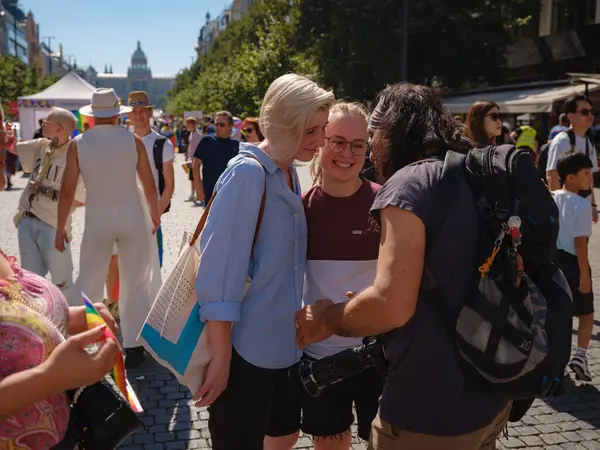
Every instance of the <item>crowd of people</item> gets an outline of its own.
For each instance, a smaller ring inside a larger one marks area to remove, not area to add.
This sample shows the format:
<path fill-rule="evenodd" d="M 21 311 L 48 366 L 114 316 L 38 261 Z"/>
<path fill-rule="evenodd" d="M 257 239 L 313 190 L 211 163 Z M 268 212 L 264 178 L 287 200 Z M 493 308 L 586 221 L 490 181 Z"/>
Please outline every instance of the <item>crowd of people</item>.
<path fill-rule="evenodd" d="M 456 309 L 469 290 L 477 270 L 477 213 L 469 185 L 463 180 L 442 229 L 430 246 L 430 226 L 437 213 L 434 199 L 444 171 L 444 157 L 449 150 L 464 155 L 474 148 L 493 145 L 503 134 L 499 105 L 485 100 L 474 103 L 463 125 L 445 109 L 441 98 L 427 87 L 401 83 L 383 89 L 372 112 L 359 103 L 336 100 L 333 94 L 304 77 L 290 73 L 273 81 L 263 99 L 259 118 L 246 118 L 241 139 L 235 139 L 233 114 L 219 110 L 211 120 L 188 117 L 173 132 L 175 143 L 161 130 L 152 129 L 152 103 L 145 92 L 131 92 L 124 106 L 112 89 L 97 89 L 81 114 L 94 117 L 94 125 L 72 139 L 77 121 L 71 112 L 54 107 L 43 123 L 41 138 L 16 143 L 8 126 L 0 132 L 0 146 L 19 156 L 30 177 L 14 219 L 19 239 L 20 265 L 12 255 L 0 254 L 0 438 L 17 450 L 47 450 L 59 444 L 67 431 L 69 410 L 64 391 L 99 380 L 112 366 L 118 348 L 111 341 L 102 341 L 98 353 L 86 354 L 83 347 L 102 338 L 99 331 L 83 332 L 80 303 L 82 292 L 94 302 L 110 327 L 116 329 L 111 297 L 105 308 L 105 288 L 110 298 L 119 272 L 119 318 L 128 369 L 138 367 L 147 356 L 136 339 L 160 286 L 163 245 L 161 215 L 168 213 L 174 189 L 174 149 L 186 155 L 191 193 L 188 201 L 212 206 L 198 244 L 201 252 L 195 287 L 201 317 L 209 332 L 212 355 L 202 387 L 193 396 L 198 406 L 208 406 L 211 441 L 214 450 L 291 450 L 301 431 L 313 437 L 316 450 L 349 450 L 355 410 L 359 435 L 372 449 L 491 450 L 507 422 L 513 404 L 463 360 L 442 317 L 444 309 Z M 546 150 L 545 179 L 560 212 L 557 265 L 563 270 L 573 294 L 574 314 L 579 320 L 577 348 L 569 366 L 580 380 L 591 381 L 586 354 L 590 343 L 594 311 L 587 243 L 597 217 L 592 174 L 598 167 L 594 143 L 585 136 L 595 112 L 589 99 L 581 95 L 565 101 L 565 128 L 557 130 Z M 385 335 L 386 377 L 374 366 L 334 384 L 314 398 L 304 388 L 297 369 L 300 361 L 314 362 L 360 345 L 363 337 Z M 78 280 L 73 281 L 70 218 L 74 208 L 86 208 Z M 542 161 L 529 126 L 511 136 L 519 148 L 529 148 L 536 164 Z M 314 186 L 304 193 L 301 189 L 294 161 L 310 163 Z M 429 278 L 438 283 L 435 299 L 423 288 Z M 126 114 L 130 122 L 123 128 L 121 115 Z M 0 169 L 6 154 L 0 152 Z M 264 214 L 258 215 L 264 197 Z M 0 186 L 6 185 L 0 170 Z"/>

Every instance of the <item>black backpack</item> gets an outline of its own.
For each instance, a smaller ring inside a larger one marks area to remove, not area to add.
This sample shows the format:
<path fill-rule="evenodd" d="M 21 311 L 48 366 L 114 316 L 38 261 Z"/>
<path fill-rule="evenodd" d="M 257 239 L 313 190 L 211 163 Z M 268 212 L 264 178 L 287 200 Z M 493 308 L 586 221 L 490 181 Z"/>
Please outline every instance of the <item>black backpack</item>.
<path fill-rule="evenodd" d="M 473 194 L 478 220 L 477 249 L 479 270 L 474 269 L 472 286 L 458 311 L 444 311 L 462 357 L 502 394 L 511 399 L 528 399 L 559 394 L 566 366 L 570 357 L 572 325 L 572 302 L 569 288 L 562 273 L 553 262 L 557 250 L 556 243 L 558 232 L 558 209 L 545 185 L 539 178 L 529 152 L 508 145 L 472 149 L 466 156 L 450 151 L 446 154 L 442 177 L 434 199 L 436 214 L 427 228 L 427 253 L 453 204 L 461 177 L 465 177 Z M 520 217 L 520 234 L 507 228 L 510 217 Z M 520 286 L 516 287 L 519 257 L 515 258 L 515 248 L 523 263 Z"/>
<path fill-rule="evenodd" d="M 164 192 L 165 186 L 164 174 L 163 167 L 163 151 L 166 139 L 164 136 L 160 136 L 155 139 L 153 150 L 153 154 L 154 164 L 158 172 L 159 192 L 161 196 Z M 166 213 L 170 211 L 171 205 L 170 201 L 164 212 Z"/>

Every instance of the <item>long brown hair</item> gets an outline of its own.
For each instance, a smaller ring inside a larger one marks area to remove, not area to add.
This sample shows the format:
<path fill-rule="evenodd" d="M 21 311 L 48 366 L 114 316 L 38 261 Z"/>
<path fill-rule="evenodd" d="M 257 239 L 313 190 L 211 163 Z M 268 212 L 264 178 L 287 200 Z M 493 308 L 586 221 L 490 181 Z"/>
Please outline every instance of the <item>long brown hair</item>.
<path fill-rule="evenodd" d="M 468 137 L 472 140 L 474 144 L 483 146 L 495 144 L 495 136 L 489 137 L 486 132 L 484 123 L 486 116 L 491 109 L 496 108 L 499 110 L 499 106 L 495 102 L 487 100 L 477 100 L 471 107 L 468 113 L 465 123 Z"/>

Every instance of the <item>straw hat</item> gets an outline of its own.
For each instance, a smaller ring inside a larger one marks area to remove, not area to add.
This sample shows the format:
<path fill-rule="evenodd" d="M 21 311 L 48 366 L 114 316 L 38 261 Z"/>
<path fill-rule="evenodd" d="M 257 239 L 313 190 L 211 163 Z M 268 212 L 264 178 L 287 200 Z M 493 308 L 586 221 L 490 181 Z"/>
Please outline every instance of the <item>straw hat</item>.
<path fill-rule="evenodd" d="M 132 108 L 151 108 L 154 106 L 150 102 L 149 95 L 144 91 L 133 91 L 129 94 L 128 101 L 128 106 Z"/>
<path fill-rule="evenodd" d="M 117 116 L 131 112 L 132 108 L 128 107 L 122 106 L 121 101 L 114 90 L 115 89 L 99 88 L 95 90 L 92 96 L 91 104 L 83 107 L 79 110 L 80 114 L 99 118 L 108 118 Z"/>

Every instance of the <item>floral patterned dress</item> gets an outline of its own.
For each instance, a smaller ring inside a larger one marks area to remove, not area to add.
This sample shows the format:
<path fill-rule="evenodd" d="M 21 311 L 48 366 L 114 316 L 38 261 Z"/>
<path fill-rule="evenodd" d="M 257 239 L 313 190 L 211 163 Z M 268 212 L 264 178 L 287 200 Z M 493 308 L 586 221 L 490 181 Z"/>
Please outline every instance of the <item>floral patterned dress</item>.
<path fill-rule="evenodd" d="M 0 278 L 0 381 L 12 374 L 40 365 L 62 340 L 58 330 L 65 336 L 68 325 L 69 312 L 67 303 L 60 290 L 44 278 L 18 267 L 15 259 L 7 256 L 0 252 L 10 263 L 15 275 L 8 278 Z M 64 393 L 54 395 L 11 416 L 0 421 L 0 450 L 47 450 L 59 443 L 66 433 L 69 419 L 69 403 Z M 24 294 L 28 302 L 48 318 L 42 317 L 16 298 Z M 57 328 L 47 323 L 49 318 Z"/>

